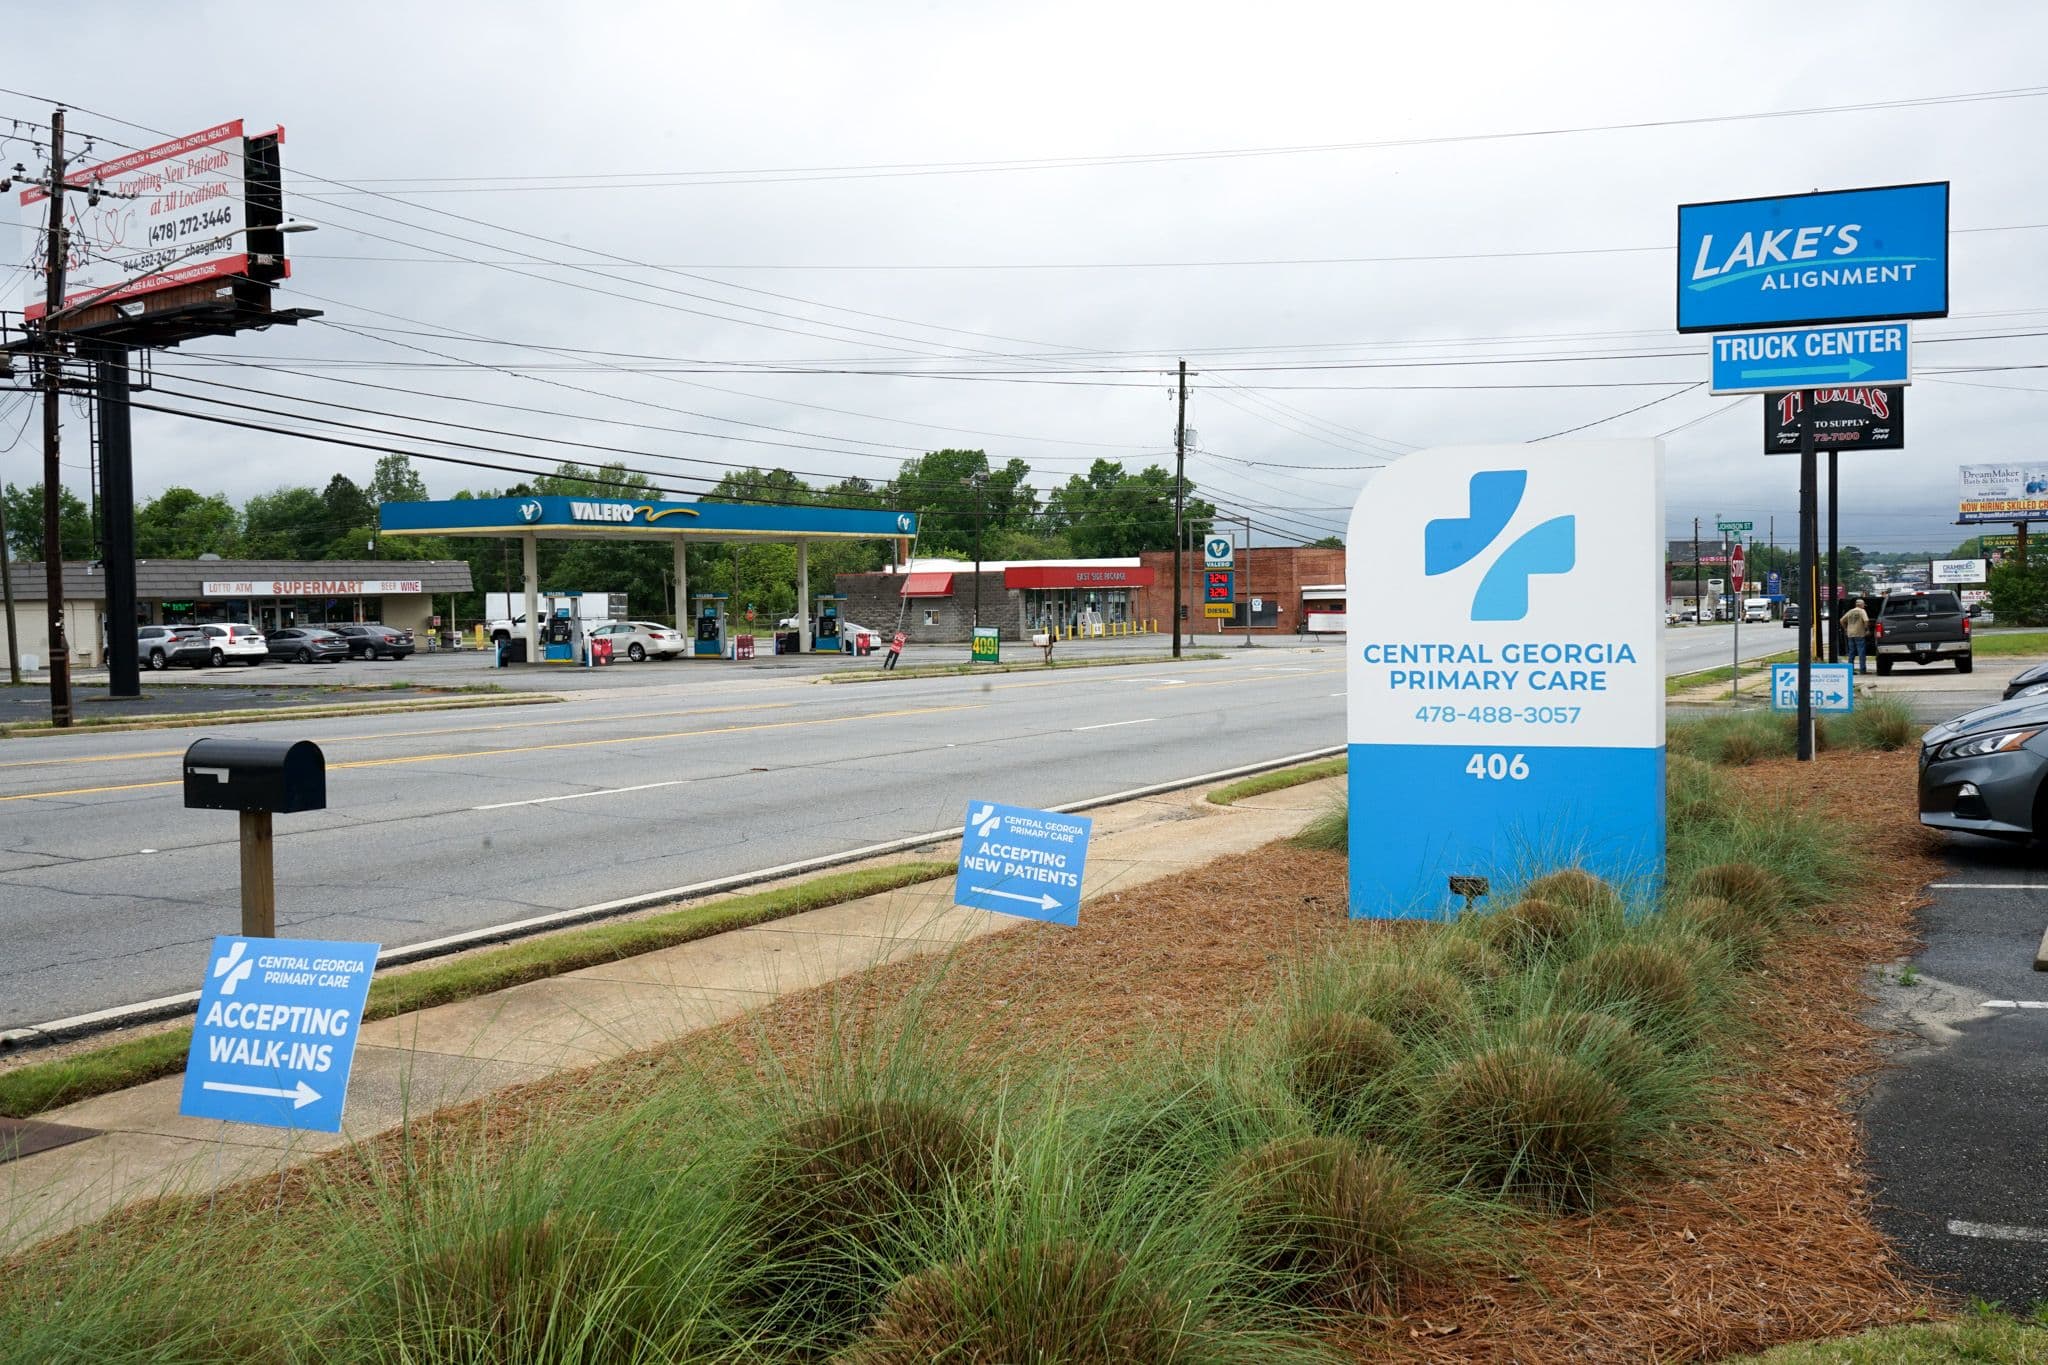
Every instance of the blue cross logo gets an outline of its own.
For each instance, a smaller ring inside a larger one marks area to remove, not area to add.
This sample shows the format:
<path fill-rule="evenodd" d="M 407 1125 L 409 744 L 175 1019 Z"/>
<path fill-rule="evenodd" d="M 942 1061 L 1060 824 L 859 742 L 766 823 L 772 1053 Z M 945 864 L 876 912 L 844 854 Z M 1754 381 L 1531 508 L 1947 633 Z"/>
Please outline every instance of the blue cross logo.
<path fill-rule="evenodd" d="M 1496 557 L 1475 591 L 1471 612 L 1473 621 L 1517 621 L 1528 615 L 1529 579 L 1536 574 L 1565 574 L 1575 566 L 1575 517 L 1567 515 L 1551 518 L 1526 531 Z M 1500 470 L 1475 473 L 1468 482 L 1469 516 L 1429 520 L 1424 531 L 1424 571 L 1428 577 L 1450 572 L 1471 562 L 1499 538 L 1521 503 L 1529 479 L 1527 470 Z"/>

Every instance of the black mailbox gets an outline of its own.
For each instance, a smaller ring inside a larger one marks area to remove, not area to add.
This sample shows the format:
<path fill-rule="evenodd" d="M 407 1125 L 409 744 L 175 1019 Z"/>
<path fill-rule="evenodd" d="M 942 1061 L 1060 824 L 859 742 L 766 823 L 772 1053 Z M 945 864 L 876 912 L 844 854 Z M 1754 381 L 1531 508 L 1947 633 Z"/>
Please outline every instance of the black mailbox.
<path fill-rule="evenodd" d="M 258 740 L 202 738 L 189 746 L 183 760 L 185 806 L 191 808 L 271 813 L 289 813 L 326 808 L 324 754 L 312 741 L 283 742 Z"/>

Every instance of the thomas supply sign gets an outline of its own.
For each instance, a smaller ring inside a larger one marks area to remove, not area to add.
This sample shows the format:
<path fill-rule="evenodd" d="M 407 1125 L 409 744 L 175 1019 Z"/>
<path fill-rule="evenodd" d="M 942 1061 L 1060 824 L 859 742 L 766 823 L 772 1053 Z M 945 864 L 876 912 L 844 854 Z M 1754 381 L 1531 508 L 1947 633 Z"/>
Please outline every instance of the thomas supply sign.
<path fill-rule="evenodd" d="M 955 902 L 960 905 L 1076 926 L 1088 843 L 1092 830 L 1091 818 L 975 801 L 968 806 L 956 879 Z"/>
<path fill-rule="evenodd" d="M 1934 183 L 1683 205 L 1678 210 L 1677 330 L 1681 332 L 1943 316 L 1948 314 L 1948 184 Z"/>
<path fill-rule="evenodd" d="M 1844 326 L 1750 331 L 1712 337 L 1710 348 L 1712 393 L 1721 394 L 1763 393 L 1795 383 L 1858 382 L 1903 384 L 1911 381 L 1910 330 L 1905 322 Z"/>
<path fill-rule="evenodd" d="M 246 145 L 242 121 L 236 120 L 99 164 L 70 171 L 67 184 L 100 183 L 105 191 L 94 204 L 84 195 L 66 198 L 71 242 L 66 271 L 66 306 L 90 299 L 111 302 L 215 278 L 249 273 L 245 173 Z M 40 255 L 29 272 L 33 296 L 24 308 L 27 321 L 36 321 L 45 313 Z M 25 210 L 46 202 L 48 195 L 39 187 L 21 193 L 20 201 Z"/>
<path fill-rule="evenodd" d="M 1800 389 L 1769 394 L 1764 404 L 1764 448 L 1766 454 L 1797 454 L 1800 448 L 1802 415 L 1811 407 L 1812 440 L 1816 450 L 1891 450 L 1903 448 L 1904 387 L 1865 385 Z"/>
<path fill-rule="evenodd" d="M 1958 521 L 1963 522 L 2048 520 L 2048 462 L 1961 465 Z"/>
<path fill-rule="evenodd" d="M 1577 441 L 1529 445 L 1450 447 L 1415 453 L 1390 466 L 1366 487 L 1349 518 L 1347 580 L 1374 585 L 1376 600 L 1402 602 L 1398 612 L 1351 613 L 1347 638 L 1351 914 L 1366 917 L 1431 917 L 1451 905 L 1450 878 L 1478 877 L 1501 887 L 1558 864 L 1577 864 L 1618 881 L 1638 881 L 1661 874 L 1664 842 L 1661 445 L 1652 441 Z"/>
<path fill-rule="evenodd" d="M 356 1040 L 379 944 L 219 936 L 215 940 L 193 1030 L 179 1112 L 185 1116 L 339 1133 Z"/>

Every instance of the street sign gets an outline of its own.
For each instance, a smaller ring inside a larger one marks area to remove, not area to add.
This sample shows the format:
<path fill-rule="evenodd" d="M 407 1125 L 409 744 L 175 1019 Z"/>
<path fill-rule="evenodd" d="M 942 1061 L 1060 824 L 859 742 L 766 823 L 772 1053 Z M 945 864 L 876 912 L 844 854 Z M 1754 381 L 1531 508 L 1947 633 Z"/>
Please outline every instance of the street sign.
<path fill-rule="evenodd" d="M 975 627 L 972 634 L 971 661 L 975 663 L 1000 663 L 1000 629 L 993 627 Z"/>
<path fill-rule="evenodd" d="M 1213 535 L 1206 538 L 1204 544 L 1205 567 L 1210 568 L 1230 569 L 1234 567 L 1234 547 L 1229 536 Z"/>
<path fill-rule="evenodd" d="M 1731 550 L 1729 579 L 1732 592 L 1739 593 L 1743 590 L 1745 578 L 1745 553 L 1742 546 L 1738 543 Z"/>
<path fill-rule="evenodd" d="M 1347 583 L 1371 585 L 1375 600 L 1400 602 L 1401 610 L 1349 613 L 1347 699 L 1350 810 L 1349 909 L 1354 918 L 1441 918 L 1463 907 L 1451 879 L 1484 878 L 1502 891 L 1552 863 L 1577 865 L 1621 885 L 1648 885 L 1664 864 L 1663 601 L 1661 445 L 1654 441 L 1565 441 L 1520 445 L 1462 446 L 1421 451 L 1391 463 L 1360 493 L 1347 527 Z"/>
<path fill-rule="evenodd" d="M 1861 385 L 1767 393 L 1763 407 L 1765 454 L 1796 454 L 1800 449 L 1803 425 L 1810 427 L 1816 451 L 1903 449 L 1904 386 Z"/>
<path fill-rule="evenodd" d="M 1911 383 L 1910 328 L 1904 321 L 1805 328 L 1750 331 L 1713 336 L 1710 347 L 1712 393 L 1718 394 L 1767 393 L 1790 386 L 1835 384 L 1900 385 Z"/>
<path fill-rule="evenodd" d="M 1845 663 L 1834 664 L 1810 663 L 1812 710 L 1816 713 L 1846 714 L 1853 710 L 1853 684 L 1852 665 Z M 1776 712 L 1795 712 L 1799 709 L 1798 692 L 1798 664 L 1772 664 L 1771 685 L 1771 709 Z"/>
<path fill-rule="evenodd" d="M 224 935 L 215 938 L 192 1035 L 179 1110 L 180 1114 L 292 1129 L 339 1132 L 358 1029 L 380 945 L 367 943 L 256 938 Z"/>
<path fill-rule="evenodd" d="M 1091 818 L 983 802 L 969 803 L 956 875 L 955 904 L 1068 925 L 1076 925 L 1088 844 L 1092 828 Z"/>
<path fill-rule="evenodd" d="M 1678 208 L 1677 330 L 1683 333 L 1778 326 L 1946 316 L 1948 312 L 1948 183 L 1919 184 L 1683 205 Z"/>
<path fill-rule="evenodd" d="M 1733 521 L 1721 520 L 1716 523 L 1717 531 L 1724 534 L 1731 533 L 1746 533 L 1754 530 L 1754 522 L 1749 520 Z"/>
<path fill-rule="evenodd" d="M 1204 619 L 1229 620 L 1235 615 L 1235 604 L 1231 602 L 1205 602 L 1203 609 Z"/>

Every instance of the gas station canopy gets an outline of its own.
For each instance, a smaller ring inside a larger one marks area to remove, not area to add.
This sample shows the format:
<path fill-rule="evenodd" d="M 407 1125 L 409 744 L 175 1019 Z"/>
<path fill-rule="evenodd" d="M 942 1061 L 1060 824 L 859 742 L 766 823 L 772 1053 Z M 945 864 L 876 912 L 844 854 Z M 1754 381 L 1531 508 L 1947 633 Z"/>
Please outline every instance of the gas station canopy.
<path fill-rule="evenodd" d="M 542 538 L 593 538 L 622 535 L 642 538 L 675 536 L 710 541 L 764 540 L 787 541 L 820 538 L 891 538 L 916 536 L 916 513 L 866 509 L 768 506 L 741 503 L 663 502 L 618 498 L 544 495 L 520 498 L 464 499 L 382 503 L 379 510 L 381 533 L 400 536 L 533 535 Z"/>

